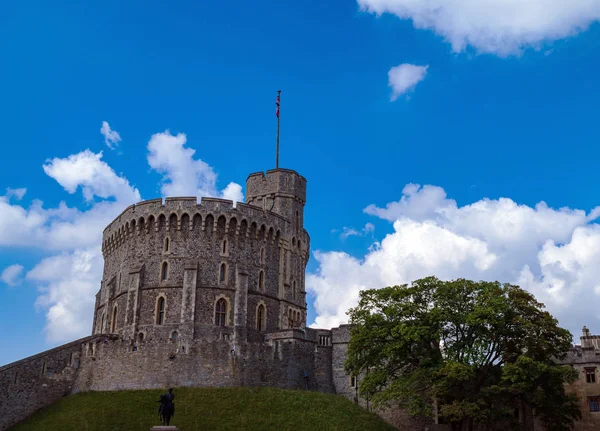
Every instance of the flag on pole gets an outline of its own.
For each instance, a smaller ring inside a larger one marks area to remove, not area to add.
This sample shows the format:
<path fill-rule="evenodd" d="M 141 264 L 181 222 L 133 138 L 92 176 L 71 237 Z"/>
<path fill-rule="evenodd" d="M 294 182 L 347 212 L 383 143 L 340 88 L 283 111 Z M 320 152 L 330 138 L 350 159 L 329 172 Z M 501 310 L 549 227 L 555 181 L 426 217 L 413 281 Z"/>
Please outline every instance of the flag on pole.
<path fill-rule="evenodd" d="M 276 115 L 279 119 L 280 111 L 280 96 L 278 95 L 276 99 Z"/>

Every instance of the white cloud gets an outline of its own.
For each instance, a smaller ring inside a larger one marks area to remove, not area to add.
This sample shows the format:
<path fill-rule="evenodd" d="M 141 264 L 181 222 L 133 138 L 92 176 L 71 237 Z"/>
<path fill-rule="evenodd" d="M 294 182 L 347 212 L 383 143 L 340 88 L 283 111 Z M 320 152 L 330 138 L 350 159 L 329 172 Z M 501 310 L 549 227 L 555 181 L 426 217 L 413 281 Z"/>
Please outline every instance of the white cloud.
<path fill-rule="evenodd" d="M 21 283 L 21 277 L 24 267 L 18 264 L 7 266 L 0 275 L 0 279 L 9 286 L 15 286 Z"/>
<path fill-rule="evenodd" d="M 419 66 L 405 63 L 394 67 L 389 70 L 388 75 L 389 85 L 392 89 L 391 101 L 395 101 L 400 96 L 413 89 L 421 81 L 426 77 L 428 66 Z"/>
<path fill-rule="evenodd" d="M 17 189 L 7 188 L 5 198 L 9 199 L 13 197 L 18 200 L 22 199 L 26 193 L 27 188 L 19 188 Z"/>
<path fill-rule="evenodd" d="M 36 301 L 36 306 L 40 309 L 47 310 L 47 321 L 45 329 L 48 341 L 52 343 L 59 343 L 75 339 L 90 333 L 96 292 L 100 289 L 103 261 L 99 247 L 94 247 L 86 249 L 79 249 L 69 253 L 64 253 L 44 259 L 27 274 L 27 279 L 39 285 L 42 293 Z"/>
<path fill-rule="evenodd" d="M 565 208 L 551 209 L 542 201 L 534 207 L 519 205 L 509 198 L 485 199 L 460 207 L 440 187 L 409 184 L 404 189 L 402 198 L 381 208 L 371 204 L 364 211 L 393 223 L 394 231 L 373 246 L 365 256 L 359 259 L 337 252 L 316 252 L 315 256 L 319 266 L 318 272 L 307 275 L 307 289 L 315 295 L 316 326 L 331 326 L 347 321 L 346 310 L 355 305 L 360 290 L 407 283 L 419 278 L 431 275 L 444 279 L 464 277 L 476 280 L 482 279 L 516 283 L 535 294 L 564 325 L 577 335 L 582 324 L 600 329 L 600 313 L 595 305 L 600 299 L 600 229 L 594 221 L 600 213 L 600 208 L 595 208 L 588 215 L 582 210 Z"/>
<path fill-rule="evenodd" d="M 497 54 L 502 56 L 518 53 L 525 47 L 538 47 L 543 43 L 565 38 L 586 30 L 592 22 L 600 20 L 600 0 L 472 0 L 432 0 L 426 1 L 404 0 L 357 0 L 361 9 L 380 15 L 384 13 L 393 14 L 402 19 L 411 20 L 415 28 L 431 30 L 445 38 L 452 46 L 453 51 L 460 52 L 471 46 L 479 52 Z"/>
<path fill-rule="evenodd" d="M 103 120 L 100 132 L 104 136 L 105 140 L 105 144 L 111 149 L 115 149 L 118 144 L 121 140 L 121 138 L 118 132 L 111 129 L 109 123 Z"/>
<path fill-rule="evenodd" d="M 91 201 L 95 195 L 104 199 L 112 197 L 122 201 L 140 201 L 140 196 L 138 190 L 131 187 L 126 179 L 117 175 L 102 159 L 102 152 L 96 154 L 88 150 L 72 155 L 65 159 L 55 158 L 47 162 L 43 167 L 46 174 L 53 178 L 70 193 L 74 193 L 81 186 L 86 200 Z"/>
<path fill-rule="evenodd" d="M 161 190 L 162 195 L 171 197 L 180 196 L 215 197 L 221 197 L 238 201 L 243 201 L 242 187 L 238 184 L 230 183 L 221 193 L 216 188 L 217 176 L 212 167 L 200 159 L 194 159 L 195 149 L 185 147 L 187 139 L 185 134 L 180 133 L 173 137 L 168 130 L 163 133 L 154 134 L 148 144 L 148 163 L 155 170 L 163 175 L 163 184 Z"/>
<path fill-rule="evenodd" d="M 340 236 L 341 239 L 345 239 L 351 236 L 364 236 L 370 233 L 374 233 L 375 226 L 371 223 L 370 222 L 365 224 L 364 229 L 363 227 L 360 231 L 353 228 L 343 227 L 343 230 Z"/>

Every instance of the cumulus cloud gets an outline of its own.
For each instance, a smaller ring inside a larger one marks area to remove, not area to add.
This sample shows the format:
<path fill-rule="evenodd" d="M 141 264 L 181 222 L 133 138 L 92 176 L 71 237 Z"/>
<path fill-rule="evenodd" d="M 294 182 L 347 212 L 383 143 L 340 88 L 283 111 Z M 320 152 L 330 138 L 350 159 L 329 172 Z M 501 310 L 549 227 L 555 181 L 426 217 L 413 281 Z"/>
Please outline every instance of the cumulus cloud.
<path fill-rule="evenodd" d="M 38 309 L 45 310 L 47 319 L 45 330 L 48 342 L 59 343 L 74 339 L 90 333 L 96 292 L 100 289 L 103 261 L 99 247 L 94 246 L 87 249 L 79 249 L 69 253 L 64 253 L 44 259 L 27 274 L 27 279 L 40 287 L 41 293 L 35 304 Z"/>
<path fill-rule="evenodd" d="M 343 227 L 343 230 L 340 236 L 341 239 L 345 239 L 351 236 L 364 236 L 370 233 L 374 233 L 375 226 L 371 223 L 366 223 L 364 227 L 360 230 L 357 230 L 353 228 Z"/>
<path fill-rule="evenodd" d="M 426 77 L 428 66 L 419 66 L 405 63 L 392 68 L 388 71 L 388 79 L 389 85 L 392 89 L 391 101 L 395 101 L 400 96 L 413 89 L 421 81 Z"/>
<path fill-rule="evenodd" d="M 118 144 L 121 140 L 120 134 L 116 131 L 111 129 L 109 123 L 103 120 L 100 132 L 104 136 L 105 140 L 105 144 L 111 149 L 115 149 Z"/>
<path fill-rule="evenodd" d="M 84 198 L 89 202 L 96 196 L 106 199 L 112 197 L 122 201 L 138 201 L 140 197 L 138 190 L 132 187 L 126 179 L 117 175 L 102 159 L 102 152 L 96 154 L 88 150 L 81 152 L 62 159 L 56 158 L 48 161 L 43 167 L 46 174 L 54 179 L 69 193 L 75 193 L 78 187 L 82 188 Z"/>
<path fill-rule="evenodd" d="M 21 276 L 23 272 L 24 267 L 18 264 L 14 264 L 9 266 L 4 269 L 0 275 L 0 279 L 9 286 L 15 286 L 21 283 Z"/>
<path fill-rule="evenodd" d="M 307 290 L 315 295 L 316 325 L 325 327 L 347 322 L 346 310 L 356 304 L 360 290 L 407 283 L 432 274 L 445 280 L 463 277 L 516 283 L 535 294 L 564 325 L 577 335 L 582 324 L 600 326 L 600 313 L 594 305 L 600 297 L 600 227 L 594 222 L 600 214 L 600 208 L 594 208 L 589 214 L 582 210 L 565 208 L 554 209 L 541 202 L 533 207 L 518 204 L 509 198 L 483 199 L 462 207 L 448 197 L 441 187 L 410 184 L 404 188 L 401 198 L 382 207 L 370 204 L 364 212 L 391 222 L 394 230 L 381 241 L 374 244 L 366 255 L 358 258 L 339 252 L 316 252 L 315 257 L 320 266 L 316 272 L 307 276 Z"/>
<path fill-rule="evenodd" d="M 162 196 L 171 196 L 220 197 L 237 201 L 243 201 L 242 187 L 238 184 L 230 183 L 221 193 L 217 189 L 217 176 L 212 167 L 200 159 L 194 159 L 195 149 L 185 147 L 187 139 L 186 134 L 180 133 L 174 136 L 168 130 L 163 133 L 154 134 L 148 144 L 148 163 L 155 170 L 163 175 L 163 184 L 161 190 Z"/>
<path fill-rule="evenodd" d="M 502 56 L 518 53 L 525 47 L 537 47 L 542 44 L 571 36 L 587 29 L 591 23 L 600 20 L 600 0 L 574 0 L 570 1 L 554 0 L 456 0 L 452 1 L 442 0 L 417 1 L 411 0 L 357 0 L 361 9 L 379 15 L 386 13 L 395 15 L 401 19 L 411 20 L 415 28 L 431 30 L 444 38 L 451 44 L 453 51 L 460 52 L 471 46 L 480 52 L 496 54 Z"/>

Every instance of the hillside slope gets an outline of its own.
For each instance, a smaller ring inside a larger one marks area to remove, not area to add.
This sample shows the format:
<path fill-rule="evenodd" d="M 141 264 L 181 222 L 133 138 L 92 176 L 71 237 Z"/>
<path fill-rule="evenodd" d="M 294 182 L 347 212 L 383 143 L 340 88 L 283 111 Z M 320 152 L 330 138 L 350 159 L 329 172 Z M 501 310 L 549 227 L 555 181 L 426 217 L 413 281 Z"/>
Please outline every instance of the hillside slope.
<path fill-rule="evenodd" d="M 308 430 L 312 431 L 331 430 L 394 430 L 375 415 L 360 408 L 341 396 L 312 392 L 284 390 L 269 388 L 175 388 L 176 415 L 170 422 L 182 431 L 203 430 Z M 159 395 L 166 390 L 140 390 L 142 391 L 89 392 L 66 397 L 52 406 L 37 412 L 25 422 L 12 429 L 20 431 L 30 430 L 59 431 L 74 430 L 99 431 L 149 431 L 152 425 L 159 425 L 157 412 Z"/>

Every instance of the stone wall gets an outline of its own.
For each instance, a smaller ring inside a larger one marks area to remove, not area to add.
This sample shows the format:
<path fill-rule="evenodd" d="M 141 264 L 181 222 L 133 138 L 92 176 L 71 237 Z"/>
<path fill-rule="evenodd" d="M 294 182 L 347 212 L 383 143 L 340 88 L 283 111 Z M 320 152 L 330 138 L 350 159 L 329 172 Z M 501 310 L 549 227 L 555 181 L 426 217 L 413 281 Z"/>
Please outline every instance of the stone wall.
<path fill-rule="evenodd" d="M 55 402 L 64 396 L 70 394 L 78 372 L 81 366 L 81 348 L 94 338 L 87 337 L 10 364 L 0 367 L 0 387 L 2 387 L 3 395 L 0 401 L 0 430 L 4 430 L 27 417 L 39 409 Z"/>
<path fill-rule="evenodd" d="M 305 229 L 295 233 L 292 223 L 275 213 L 240 203 L 234 208 L 232 202 L 218 199 L 203 199 L 201 205 L 187 198 L 147 201 L 128 208 L 104 231 L 103 250 L 105 264 L 101 291 L 96 304 L 93 333 L 113 333 L 132 338 L 145 326 L 155 324 L 157 320 L 157 300 L 162 295 L 167 300 L 165 323 L 185 323 L 184 315 L 193 315 L 196 322 L 207 323 L 214 320 L 215 298 L 222 294 L 226 296 L 231 310 L 235 307 L 234 295 L 237 273 L 242 267 L 248 276 L 248 327 L 256 327 L 256 309 L 262 300 L 266 308 L 266 331 L 303 326 L 306 321 L 304 274 L 309 254 L 309 239 Z M 193 291 L 194 302 L 187 301 L 182 292 L 187 269 L 195 269 L 194 282 L 188 290 Z M 290 308 L 294 310 L 294 321 L 290 321 Z"/>

